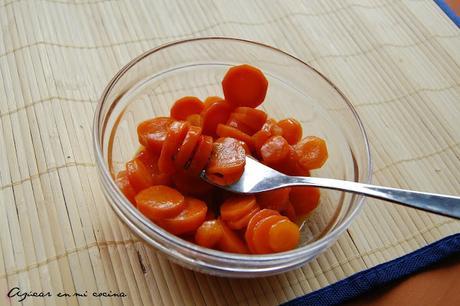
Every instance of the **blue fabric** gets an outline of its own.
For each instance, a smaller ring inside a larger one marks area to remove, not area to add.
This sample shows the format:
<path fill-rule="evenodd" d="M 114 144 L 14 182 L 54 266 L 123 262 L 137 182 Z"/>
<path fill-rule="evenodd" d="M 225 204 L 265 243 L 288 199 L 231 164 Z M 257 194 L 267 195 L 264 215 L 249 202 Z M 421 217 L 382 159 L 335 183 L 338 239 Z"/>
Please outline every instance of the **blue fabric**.
<path fill-rule="evenodd" d="M 434 0 L 436 3 L 457 26 L 458 27 L 460 27 L 460 16 L 456 15 L 456 14 L 448 5 L 444 0 Z"/>
<path fill-rule="evenodd" d="M 304 305 L 335 305 L 341 303 L 358 296 L 368 291 L 409 275 L 452 255 L 460 254 L 460 234 L 455 234 L 442 239 L 413 252 L 388 262 L 379 265 L 375 267 L 355 274 L 336 283 L 301 297 L 299 297 L 284 304 L 285 306 Z"/>

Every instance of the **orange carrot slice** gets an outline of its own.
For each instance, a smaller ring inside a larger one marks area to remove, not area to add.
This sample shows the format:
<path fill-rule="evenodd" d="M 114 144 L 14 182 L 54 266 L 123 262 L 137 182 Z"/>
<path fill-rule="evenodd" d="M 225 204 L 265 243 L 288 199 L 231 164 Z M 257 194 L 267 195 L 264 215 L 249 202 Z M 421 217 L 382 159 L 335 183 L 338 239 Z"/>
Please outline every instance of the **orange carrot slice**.
<path fill-rule="evenodd" d="M 206 170 L 206 174 L 208 178 L 217 184 L 224 185 L 229 185 L 237 181 L 243 173 L 244 169 L 246 155 L 244 149 L 237 139 L 226 137 L 224 138 L 220 138 L 214 142 L 210 159 Z"/>
<path fill-rule="evenodd" d="M 277 121 L 272 118 L 268 118 L 264 125 L 262 126 L 261 130 L 263 130 L 271 133 L 272 136 L 282 136 L 282 129 L 277 125 Z"/>
<path fill-rule="evenodd" d="M 254 147 L 257 152 L 260 152 L 260 149 L 271 136 L 271 134 L 269 131 L 261 130 L 260 130 L 253 135 L 252 136 L 252 142 Z"/>
<path fill-rule="evenodd" d="M 251 147 L 252 145 L 252 137 L 247 134 L 233 127 L 223 124 L 218 124 L 217 128 L 216 133 L 218 137 L 231 137 L 240 140 L 244 142 L 249 146 Z"/>
<path fill-rule="evenodd" d="M 249 135 L 252 135 L 254 132 L 251 128 L 246 125 L 239 120 L 238 121 L 237 115 L 241 115 L 242 114 L 232 113 L 227 121 L 227 125 L 237 129 L 238 130 Z"/>
<path fill-rule="evenodd" d="M 177 100 L 173 105 L 170 111 L 170 115 L 173 119 L 180 120 L 186 120 L 188 116 L 195 114 L 200 114 L 204 107 L 203 103 L 196 97 L 191 96 L 187 96 Z"/>
<path fill-rule="evenodd" d="M 276 215 L 280 215 L 278 211 L 273 210 L 269 209 L 263 209 L 258 212 L 252 216 L 248 223 L 245 233 L 245 239 L 248 246 L 252 253 L 256 252 L 254 251 L 253 236 L 255 226 L 262 220 L 270 216 Z"/>
<path fill-rule="evenodd" d="M 158 186 L 153 186 L 143 190 L 136 195 L 135 199 L 138 208 L 145 216 L 154 221 L 155 221 L 176 216 L 185 208 L 185 200 L 184 196 L 174 189 L 167 186 L 157 185 Z"/>
<path fill-rule="evenodd" d="M 300 239 L 300 234 L 299 227 L 294 223 L 288 219 L 285 219 L 280 221 L 273 224 L 270 228 L 268 234 L 268 242 L 271 252 L 281 252 L 291 250 L 295 248 L 298 244 Z"/>
<path fill-rule="evenodd" d="M 325 141 L 319 137 L 313 136 L 307 136 L 294 146 L 295 151 L 297 155 L 300 164 L 304 169 L 309 170 L 320 168 L 326 161 L 328 157 L 328 153 Z"/>
<path fill-rule="evenodd" d="M 264 145 L 260 149 L 260 154 L 263 160 L 263 162 L 269 165 L 281 162 L 286 159 L 289 153 L 290 146 L 286 140 L 281 136 L 273 136 L 266 141 Z"/>
<path fill-rule="evenodd" d="M 184 140 L 177 153 L 175 156 L 174 164 L 175 162 L 176 167 L 180 168 L 184 168 L 187 163 L 191 160 L 193 152 L 200 140 L 201 133 L 202 131 L 200 127 L 191 126 L 188 131 Z"/>
<path fill-rule="evenodd" d="M 160 171 L 167 174 L 171 174 L 174 173 L 175 169 L 173 158 L 175 155 L 179 147 L 182 143 L 188 131 L 189 127 L 189 122 L 175 121 L 169 126 L 167 135 L 159 157 L 158 164 Z"/>
<path fill-rule="evenodd" d="M 235 66 L 229 69 L 224 77 L 222 84 L 224 95 L 226 100 L 236 107 L 239 106 L 246 106 L 255 108 L 263 102 L 267 93 L 268 81 L 260 70 L 250 65 L 242 65 L 238 66 Z"/>
<path fill-rule="evenodd" d="M 117 186 L 119 187 L 122 192 L 130 202 L 136 205 L 134 198 L 136 194 L 135 190 L 130 183 L 126 171 L 120 171 L 117 176 L 116 181 Z"/>
<path fill-rule="evenodd" d="M 256 131 L 260 130 L 265 123 L 267 119 L 267 114 L 262 110 L 249 107 L 237 107 L 232 115 L 234 115 L 234 118 L 250 128 L 252 131 L 251 135 L 255 133 Z"/>
<path fill-rule="evenodd" d="M 292 187 L 291 191 L 289 195 L 290 201 L 292 204 L 297 215 L 297 216 L 304 217 L 310 213 L 318 206 L 320 197 L 320 192 L 319 188 L 315 187 Z"/>
<path fill-rule="evenodd" d="M 214 186 L 208 183 L 202 179 L 198 176 L 190 174 L 188 171 L 180 170 L 174 174 L 172 178 L 175 188 L 182 193 L 186 195 L 199 196 L 203 196 L 211 192 L 214 188 Z"/>
<path fill-rule="evenodd" d="M 194 154 L 190 164 L 187 169 L 190 173 L 194 175 L 198 175 L 206 166 L 210 158 L 213 146 L 213 140 L 211 136 L 204 136 L 202 135 L 199 143 Z"/>
<path fill-rule="evenodd" d="M 221 224 L 218 220 L 209 220 L 204 222 L 200 226 L 196 231 L 195 238 L 196 243 L 201 246 L 209 248 L 214 248 L 220 240 L 223 234 L 223 230 Z"/>
<path fill-rule="evenodd" d="M 231 105 L 227 101 L 223 100 L 219 100 L 214 102 L 202 111 L 203 125 L 203 134 L 211 136 L 215 136 L 216 129 L 218 124 L 227 122 L 232 110 Z"/>
<path fill-rule="evenodd" d="M 220 101 L 224 101 L 224 99 L 220 97 L 216 96 L 209 96 L 211 97 L 207 97 L 204 102 L 204 108 L 209 108 L 209 106 L 213 104 L 215 102 Z"/>
<path fill-rule="evenodd" d="M 148 168 L 152 177 L 152 185 L 171 185 L 172 181 L 170 175 L 160 172 L 158 166 L 158 162 L 159 156 L 146 148 L 142 148 L 135 157 L 142 161 L 144 165 Z"/>
<path fill-rule="evenodd" d="M 198 199 L 189 197 L 185 199 L 185 207 L 180 213 L 175 216 L 170 218 L 156 220 L 159 225 L 171 233 L 176 235 L 180 235 L 192 232 L 196 230 L 205 220 L 207 209 L 206 203 Z"/>
<path fill-rule="evenodd" d="M 126 163 L 126 169 L 127 177 L 131 185 L 136 191 L 140 191 L 154 184 L 153 179 L 152 181 L 151 173 L 147 167 L 142 163 L 140 159 L 136 158 Z"/>
<path fill-rule="evenodd" d="M 300 123 L 300 122 L 295 119 L 291 118 L 287 118 L 280 121 L 276 124 L 282 129 L 282 135 L 287 141 L 290 145 L 293 145 L 300 141 L 302 137 L 302 127 Z"/>
<path fill-rule="evenodd" d="M 269 236 L 271 227 L 275 224 L 283 220 L 289 220 L 285 217 L 280 215 L 274 215 L 266 218 L 258 222 L 254 228 L 252 239 L 252 242 L 254 249 L 255 254 L 265 254 L 272 253 L 273 251 L 270 246 Z"/>
<path fill-rule="evenodd" d="M 257 205 L 255 206 L 254 206 L 250 212 L 239 219 L 237 220 L 231 220 L 227 221 L 227 225 L 232 229 L 236 230 L 240 230 L 246 227 L 247 227 L 248 224 L 250 220 L 256 213 L 260 211 L 260 207 Z"/>
<path fill-rule="evenodd" d="M 291 188 L 287 187 L 260 193 L 257 194 L 257 202 L 262 208 L 266 208 L 276 210 L 280 212 L 286 209 L 289 201 L 290 192 Z"/>
<path fill-rule="evenodd" d="M 190 123 L 191 127 L 192 126 L 202 127 L 203 123 L 203 119 L 201 115 L 202 114 L 191 114 L 193 115 L 189 115 L 186 119 L 186 121 Z"/>
<path fill-rule="evenodd" d="M 228 252 L 244 254 L 250 253 L 247 247 L 242 239 L 238 237 L 238 235 L 229 228 L 224 222 L 219 220 L 223 230 L 223 233 L 218 243 L 218 246 L 220 250 Z"/>
<path fill-rule="evenodd" d="M 150 149 L 151 151 L 159 154 L 167 134 L 169 125 L 174 121 L 168 117 L 157 117 L 143 122 L 138 125 L 137 131 L 139 142 L 144 146 Z"/>
<path fill-rule="evenodd" d="M 256 201 L 256 197 L 254 195 L 242 196 L 235 195 L 225 200 L 222 204 L 220 208 L 220 213 L 222 220 L 227 221 L 232 220 L 234 221 L 239 219 L 246 215 L 257 205 Z"/>

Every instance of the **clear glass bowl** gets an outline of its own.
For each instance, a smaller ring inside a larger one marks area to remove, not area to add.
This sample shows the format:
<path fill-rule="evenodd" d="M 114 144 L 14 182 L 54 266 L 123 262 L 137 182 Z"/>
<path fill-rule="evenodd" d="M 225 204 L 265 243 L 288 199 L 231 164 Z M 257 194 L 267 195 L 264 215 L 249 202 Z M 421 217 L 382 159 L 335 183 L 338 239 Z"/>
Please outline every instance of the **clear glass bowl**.
<path fill-rule="evenodd" d="M 325 77 L 313 68 L 300 60 L 275 48 L 258 43 L 239 39 L 212 37 L 179 41 L 150 50 L 131 61 L 116 74 L 104 91 L 97 107 L 94 120 L 94 147 L 99 176 L 107 199 L 118 216 L 141 238 L 167 255 L 172 260 L 188 268 L 211 274 L 235 277 L 252 277 L 270 275 L 293 269 L 312 259 L 332 244 L 347 228 L 360 210 L 363 203 L 363 197 L 342 192 L 322 189 L 319 208 L 301 225 L 301 244 L 297 249 L 287 252 L 268 255 L 240 255 L 217 251 L 201 247 L 168 233 L 143 216 L 123 195 L 114 183 L 114 174 L 120 171 L 138 148 L 136 129 L 138 123 L 151 117 L 169 115 L 169 108 L 175 100 L 186 95 L 194 95 L 202 99 L 212 95 L 222 96 L 221 81 L 229 66 L 247 63 L 260 68 L 265 74 L 269 82 L 267 97 L 262 107 L 270 116 L 279 119 L 292 116 L 302 122 L 304 135 L 315 135 L 326 139 L 330 156 L 323 168 L 312 172 L 313 176 L 326 177 L 370 183 L 371 161 L 367 139 L 363 126 L 354 108 L 342 93 Z"/>

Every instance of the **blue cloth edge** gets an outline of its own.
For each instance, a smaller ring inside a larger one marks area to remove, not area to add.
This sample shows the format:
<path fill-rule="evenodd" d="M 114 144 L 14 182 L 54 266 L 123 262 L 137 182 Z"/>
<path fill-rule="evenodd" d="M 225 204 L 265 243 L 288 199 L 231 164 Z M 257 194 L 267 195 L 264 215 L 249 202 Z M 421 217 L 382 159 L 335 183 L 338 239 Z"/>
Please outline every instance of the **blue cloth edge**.
<path fill-rule="evenodd" d="M 301 297 L 296 298 L 283 304 L 285 306 L 308 305 L 335 305 L 341 303 L 358 296 L 370 290 L 414 273 L 445 258 L 460 252 L 460 233 L 451 235 L 403 256 L 352 275 L 350 277 Z"/>
<path fill-rule="evenodd" d="M 457 26 L 458 27 L 460 27 L 460 16 L 457 16 L 456 14 L 444 0 L 434 0 L 434 1 L 444 12 Z"/>

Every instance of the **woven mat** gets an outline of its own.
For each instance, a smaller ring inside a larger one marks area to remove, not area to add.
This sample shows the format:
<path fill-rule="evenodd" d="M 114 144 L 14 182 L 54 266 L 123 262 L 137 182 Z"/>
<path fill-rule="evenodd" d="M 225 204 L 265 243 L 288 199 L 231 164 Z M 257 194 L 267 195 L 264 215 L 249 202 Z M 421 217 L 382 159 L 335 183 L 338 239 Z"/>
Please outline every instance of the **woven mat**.
<path fill-rule="evenodd" d="M 374 183 L 384 185 L 451 194 L 460 194 L 460 31 L 432 1 L 373 1 L 363 0 L 333 1 L 184 1 L 178 4 L 172 1 L 40 0 L 0 0 L 0 280 L 1 304 L 17 303 L 18 298 L 6 299 L 6 292 L 15 286 L 24 291 L 51 292 L 52 297 L 38 298 L 28 297 L 25 302 L 42 305 L 77 304 L 87 305 L 238 304 L 277 304 L 326 286 L 354 273 L 405 254 L 460 230 L 460 222 L 375 200 L 368 200 L 362 213 L 334 246 L 302 268 L 277 276 L 248 280 L 238 280 L 213 277 L 189 271 L 171 263 L 137 238 L 119 221 L 106 202 L 98 184 L 91 143 L 91 124 L 96 102 L 108 80 L 129 60 L 145 50 L 173 40 L 203 36 L 233 36 L 271 44 L 301 58 L 331 78 L 355 105 L 368 131 L 374 162 Z M 94 298 L 92 292 L 124 292 L 126 297 Z M 58 292 L 73 293 L 87 291 L 88 297 L 57 297 Z"/>

